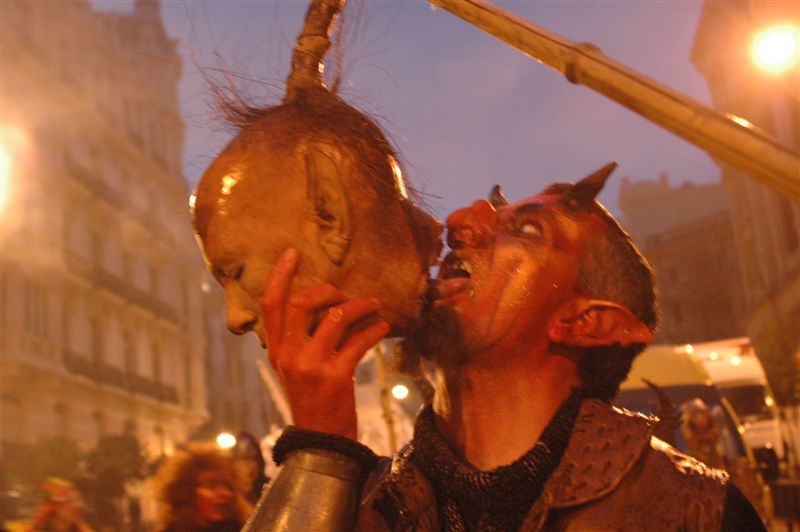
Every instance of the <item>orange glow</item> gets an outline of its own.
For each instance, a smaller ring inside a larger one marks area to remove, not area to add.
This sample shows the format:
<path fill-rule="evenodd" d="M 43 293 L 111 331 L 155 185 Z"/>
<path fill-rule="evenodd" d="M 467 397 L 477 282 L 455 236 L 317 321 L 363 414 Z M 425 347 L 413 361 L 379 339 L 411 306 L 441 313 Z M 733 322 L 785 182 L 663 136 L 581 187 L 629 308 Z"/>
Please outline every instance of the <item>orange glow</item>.
<path fill-rule="evenodd" d="M 399 384 L 393 387 L 391 391 L 392 395 L 397 399 L 405 399 L 409 394 L 409 389 L 405 385 Z"/>
<path fill-rule="evenodd" d="M 8 192 L 9 181 L 8 177 L 10 173 L 11 165 L 11 159 L 9 154 L 5 147 L 0 143 L 0 211 L 1 213 L 4 209 Z"/>
<path fill-rule="evenodd" d="M 754 128 L 753 124 L 744 118 L 729 113 L 726 116 L 733 121 L 742 126 L 748 128 Z"/>
<path fill-rule="evenodd" d="M 752 41 L 751 54 L 755 64 L 764 70 L 776 74 L 786 71 L 797 63 L 800 52 L 800 28 L 789 24 L 771 27 L 759 32 Z"/>
<path fill-rule="evenodd" d="M 235 446 L 237 441 L 235 436 L 227 432 L 221 432 L 216 438 L 216 442 L 219 447 L 223 449 L 227 449 L 231 448 Z"/>

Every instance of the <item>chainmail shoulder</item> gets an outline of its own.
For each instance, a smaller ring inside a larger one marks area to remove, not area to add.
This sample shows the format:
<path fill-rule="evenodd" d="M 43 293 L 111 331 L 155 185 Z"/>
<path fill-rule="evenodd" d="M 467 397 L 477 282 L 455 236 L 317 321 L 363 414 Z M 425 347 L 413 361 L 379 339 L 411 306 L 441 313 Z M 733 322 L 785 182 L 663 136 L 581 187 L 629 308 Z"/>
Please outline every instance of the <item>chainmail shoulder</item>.
<path fill-rule="evenodd" d="M 517 530 L 527 511 L 540 495 L 545 483 L 557 466 L 566 448 L 580 405 L 581 397 L 574 393 L 558 410 L 538 441 L 528 452 L 511 464 L 488 471 L 481 471 L 459 459 L 436 430 L 433 411 L 430 405 L 421 411 L 416 423 L 414 438 L 411 443 L 411 462 L 418 467 L 430 482 L 440 503 L 441 520 L 444 530 Z"/>

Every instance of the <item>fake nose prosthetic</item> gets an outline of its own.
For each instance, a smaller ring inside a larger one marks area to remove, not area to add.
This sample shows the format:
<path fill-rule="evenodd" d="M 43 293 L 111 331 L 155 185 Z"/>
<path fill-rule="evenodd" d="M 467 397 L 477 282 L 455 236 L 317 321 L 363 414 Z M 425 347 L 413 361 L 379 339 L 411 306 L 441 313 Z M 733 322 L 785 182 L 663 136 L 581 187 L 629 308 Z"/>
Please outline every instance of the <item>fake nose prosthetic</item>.
<path fill-rule="evenodd" d="M 469 207 L 460 209 L 451 214 L 446 221 L 448 232 L 447 242 L 451 249 L 458 249 L 464 247 L 482 248 L 487 246 L 492 242 L 497 222 L 497 213 L 494 207 L 486 200 L 478 200 Z"/>

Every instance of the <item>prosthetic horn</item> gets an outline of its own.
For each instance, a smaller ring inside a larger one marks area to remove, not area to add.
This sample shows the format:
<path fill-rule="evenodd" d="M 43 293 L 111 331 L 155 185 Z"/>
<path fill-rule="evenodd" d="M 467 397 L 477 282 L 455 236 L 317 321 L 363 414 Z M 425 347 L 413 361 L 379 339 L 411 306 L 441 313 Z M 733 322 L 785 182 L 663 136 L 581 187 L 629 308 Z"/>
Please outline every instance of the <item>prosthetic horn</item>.
<path fill-rule="evenodd" d="M 574 184 L 563 194 L 562 201 L 567 204 L 578 207 L 589 207 L 597 195 L 603 187 L 606 181 L 613 171 L 617 166 L 617 162 L 611 162 Z"/>
<path fill-rule="evenodd" d="M 489 196 L 489 202 L 496 210 L 509 204 L 509 202 L 503 193 L 502 189 L 499 184 L 495 184 L 492 189 Z"/>

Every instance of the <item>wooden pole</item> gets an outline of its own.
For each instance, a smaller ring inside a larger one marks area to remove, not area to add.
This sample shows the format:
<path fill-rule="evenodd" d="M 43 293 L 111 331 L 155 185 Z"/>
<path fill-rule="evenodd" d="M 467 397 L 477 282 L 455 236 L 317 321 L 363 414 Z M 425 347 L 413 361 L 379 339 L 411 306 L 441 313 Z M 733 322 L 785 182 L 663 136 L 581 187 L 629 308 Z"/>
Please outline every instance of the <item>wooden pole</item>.
<path fill-rule="evenodd" d="M 383 357 L 383 352 L 380 342 L 374 348 L 375 360 L 380 390 L 380 399 L 384 419 L 386 423 L 389 443 L 389 449 L 392 454 L 397 451 L 397 442 L 393 417 L 391 409 L 391 401 L 389 396 L 389 392 L 387 387 L 385 365 Z"/>
<path fill-rule="evenodd" d="M 259 373 L 267 389 L 269 395 L 284 421 L 284 426 L 292 424 L 292 415 L 285 396 L 281 387 L 274 377 L 272 373 L 265 363 L 257 359 L 257 365 Z"/>
<path fill-rule="evenodd" d="M 687 97 L 609 58 L 593 44 L 576 44 L 514 15 L 484 0 L 429 0 L 432 4 L 442 8 L 561 73 L 572 83 L 584 85 L 608 97 L 703 149 L 713 157 L 747 174 L 800 204 L 800 154 L 778 143 L 775 139 L 745 123 L 722 115 Z"/>

